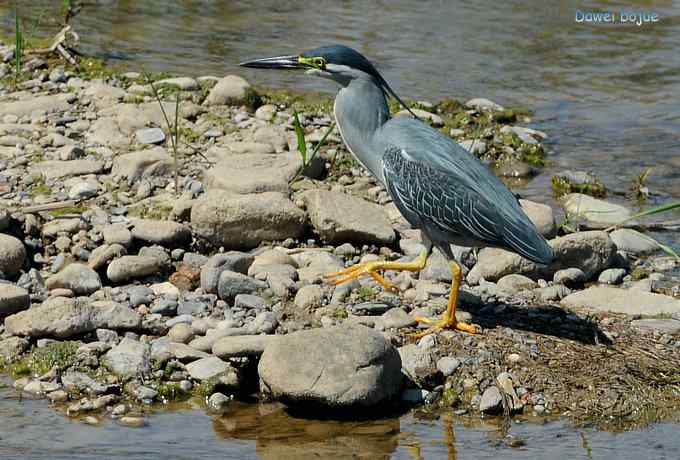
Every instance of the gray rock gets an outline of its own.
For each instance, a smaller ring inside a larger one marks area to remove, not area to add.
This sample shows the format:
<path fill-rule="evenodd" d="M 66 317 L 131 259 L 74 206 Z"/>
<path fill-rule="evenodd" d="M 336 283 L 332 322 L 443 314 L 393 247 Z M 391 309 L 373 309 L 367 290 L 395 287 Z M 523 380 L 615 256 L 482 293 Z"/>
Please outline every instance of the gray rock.
<path fill-rule="evenodd" d="M 401 358 L 402 368 L 402 372 L 413 382 L 420 385 L 426 377 L 432 374 L 436 369 L 436 364 L 431 350 L 419 346 L 415 344 L 409 344 L 399 348 L 399 353 Z"/>
<path fill-rule="evenodd" d="M 120 343 L 107 352 L 103 359 L 103 363 L 110 371 L 119 376 L 125 378 L 131 378 L 136 376 L 149 374 L 151 370 L 150 359 L 150 348 L 148 344 L 126 338 L 123 338 Z"/>
<path fill-rule="evenodd" d="M 151 312 L 156 314 L 160 314 L 164 316 L 173 316 L 177 314 L 178 303 L 175 299 L 171 298 L 162 299 L 151 307 Z"/>
<path fill-rule="evenodd" d="M 228 397 L 221 393 L 213 393 L 208 400 L 208 404 L 209 408 L 213 411 L 224 411 L 228 405 L 229 405 L 233 398 Z"/>
<path fill-rule="evenodd" d="M 511 274 L 503 276 L 497 283 L 497 288 L 502 291 L 510 293 L 517 293 L 521 291 L 534 289 L 538 286 L 536 282 L 529 278 L 525 276 L 518 274 Z"/>
<path fill-rule="evenodd" d="M 200 359 L 209 358 L 210 354 L 192 347 L 183 343 L 171 342 L 169 345 L 169 349 L 172 356 L 173 357 L 183 362 L 192 362 Z"/>
<path fill-rule="evenodd" d="M 213 147 L 209 153 L 219 158 L 219 162 L 207 171 L 205 175 L 205 183 L 209 190 L 218 190 L 234 194 L 248 194 L 268 192 L 277 192 L 285 194 L 289 193 L 290 183 L 302 166 L 301 156 L 296 152 L 287 152 L 276 155 L 264 155 L 260 153 L 236 153 L 229 149 L 223 151 Z M 323 168 L 317 167 L 310 169 L 311 173 Z M 318 174 L 307 173 L 308 176 L 314 176 Z"/>
<path fill-rule="evenodd" d="M 99 174 L 104 171 L 105 166 L 104 162 L 94 160 L 78 159 L 79 160 L 59 161 L 44 161 L 31 166 L 30 170 L 31 174 L 42 175 L 48 180 L 53 180 L 67 177 L 94 174 Z"/>
<path fill-rule="evenodd" d="M 206 332 L 205 337 L 197 337 L 188 344 L 194 348 L 206 352 L 211 352 L 213 346 L 216 341 L 223 337 L 232 336 L 248 335 L 250 333 L 243 328 L 229 327 L 230 328 L 210 329 Z"/>
<path fill-rule="evenodd" d="M 104 267 L 108 263 L 116 258 L 121 257 L 127 254 L 127 250 L 121 244 L 115 244 L 107 245 L 105 244 L 93 250 L 88 261 L 88 266 L 93 269 L 98 270 Z"/>
<path fill-rule="evenodd" d="M 433 251 L 428 258 L 424 269 L 419 274 L 419 279 L 424 280 L 430 280 L 450 283 L 452 280 L 452 276 L 451 267 L 448 261 L 441 253 L 438 249 Z"/>
<path fill-rule="evenodd" d="M 410 315 L 405 311 L 401 308 L 396 307 L 389 310 L 381 315 L 381 320 L 382 324 L 385 329 L 398 329 L 406 327 L 410 327 L 417 324 L 414 317 Z"/>
<path fill-rule="evenodd" d="M 585 273 L 581 269 L 577 268 L 568 268 L 556 271 L 553 277 L 553 282 L 556 284 L 562 284 L 570 288 L 582 286 L 587 280 Z"/>
<path fill-rule="evenodd" d="M 461 364 L 460 360 L 453 357 L 442 357 L 437 361 L 436 366 L 439 371 L 446 377 L 451 375 L 459 368 Z"/>
<path fill-rule="evenodd" d="M 294 302 L 299 309 L 308 309 L 320 306 L 323 298 L 323 289 L 317 285 L 307 285 L 300 288 L 296 294 Z"/>
<path fill-rule="evenodd" d="M 623 280 L 626 275 L 626 270 L 621 268 L 613 268 L 602 271 L 598 278 L 598 282 L 604 284 L 620 284 Z"/>
<path fill-rule="evenodd" d="M 110 386 L 98 382 L 86 374 L 85 373 L 69 370 L 60 377 L 63 385 L 66 390 L 71 391 L 85 392 L 97 395 L 103 394 L 107 392 Z"/>
<path fill-rule="evenodd" d="M 179 303 L 177 310 L 177 315 L 197 315 L 202 314 L 206 312 L 210 309 L 210 305 L 208 302 L 197 300 L 186 300 Z"/>
<path fill-rule="evenodd" d="M 42 228 L 42 234 L 47 237 L 56 237 L 63 234 L 70 235 L 77 233 L 80 230 L 82 222 L 80 218 L 73 218 L 71 219 L 55 219 L 46 223 Z"/>
<path fill-rule="evenodd" d="M 16 285 L 5 283 L 0 283 L 0 318 L 3 318 L 7 316 L 29 308 L 31 303 L 29 293 L 28 291 Z"/>
<path fill-rule="evenodd" d="M 93 331 L 100 328 L 113 329 L 136 329 L 140 327 L 141 319 L 138 313 L 126 307 L 111 301 L 101 301 L 91 302 L 85 298 L 72 299 L 74 298 L 55 297 L 47 300 L 38 306 L 12 315 L 5 319 L 5 329 L 12 335 L 36 337 L 48 337 L 65 338 Z"/>
<path fill-rule="evenodd" d="M 497 414 L 503 411 L 503 399 L 500 390 L 495 386 L 489 386 L 483 393 L 479 404 L 479 408 L 480 412 L 487 414 Z"/>
<path fill-rule="evenodd" d="M 173 247 L 185 244 L 191 241 L 191 231 L 186 225 L 171 221 L 140 219 L 135 219 L 133 222 L 134 226 L 132 230 L 132 234 L 134 238 L 150 243 Z"/>
<path fill-rule="evenodd" d="M 78 200 L 86 199 L 95 196 L 99 193 L 100 186 L 97 182 L 93 181 L 79 181 L 69 186 L 68 191 L 68 195 L 69 199 Z"/>
<path fill-rule="evenodd" d="M 563 285 L 559 284 L 553 284 L 553 285 L 540 288 L 534 290 L 535 295 L 539 300 L 547 302 L 548 301 L 553 301 L 560 300 L 567 296 L 571 293 L 570 289 Z"/>
<path fill-rule="evenodd" d="M 235 296 L 234 305 L 235 309 L 241 308 L 248 309 L 248 310 L 253 309 L 260 310 L 264 308 L 266 304 L 265 299 L 259 296 L 247 294 L 239 294 Z"/>
<path fill-rule="evenodd" d="M 229 372 L 233 372 L 233 369 L 230 364 L 214 356 L 212 357 L 202 358 L 187 365 L 186 369 L 192 379 L 200 381 L 210 379 Z"/>
<path fill-rule="evenodd" d="M 259 245 L 262 241 L 281 240 L 300 237 L 306 229 L 305 213 L 293 204 L 285 195 L 273 192 L 245 195 L 232 195 L 223 193 L 211 192 L 194 204 L 191 211 L 191 220 L 195 233 L 217 246 L 248 249 Z"/>
<path fill-rule="evenodd" d="M 172 160 L 163 147 L 156 147 L 155 148 L 138 151 L 116 156 L 113 161 L 113 165 L 111 175 L 115 177 L 125 178 L 131 181 L 136 181 L 140 179 L 166 175 L 170 173 L 172 169 Z"/>
<path fill-rule="evenodd" d="M 520 199 L 519 201 L 524 211 L 542 235 L 547 238 L 551 238 L 555 236 L 557 228 L 552 208 L 550 206 L 528 200 Z"/>
<path fill-rule="evenodd" d="M 223 270 L 220 275 L 218 283 L 218 293 L 220 298 L 224 300 L 232 300 L 237 294 L 249 294 L 267 287 L 266 283 L 233 271 Z"/>
<path fill-rule="evenodd" d="M 26 339 L 18 337 L 10 337 L 0 341 L 0 359 L 7 363 L 8 362 L 10 363 L 14 361 L 29 348 L 30 344 Z"/>
<path fill-rule="evenodd" d="M 186 344 L 192 340 L 194 336 L 194 333 L 192 328 L 189 324 L 185 323 L 180 323 L 173 326 L 168 332 L 168 338 L 173 342 Z"/>
<path fill-rule="evenodd" d="M 23 117 L 30 117 L 32 113 L 37 111 L 49 113 L 67 111 L 71 106 L 70 101 L 74 100 L 72 94 L 57 94 L 46 96 L 32 96 L 26 99 L 22 99 L 15 102 L 9 102 L 5 101 L 0 108 L 0 117 L 10 114 L 20 118 Z"/>
<path fill-rule="evenodd" d="M 488 281 L 495 281 L 508 274 L 515 273 L 533 277 L 542 276 L 551 276 L 554 272 L 562 269 L 575 267 L 581 269 L 588 279 L 612 265 L 615 259 L 616 248 L 606 232 L 600 231 L 585 231 L 571 234 L 551 240 L 550 244 L 553 248 L 555 255 L 554 262 L 547 267 L 540 266 L 512 252 L 496 248 L 484 248 L 479 251 L 477 263 L 469 273 L 467 279 L 470 284 L 478 284 L 482 278 Z"/>
<path fill-rule="evenodd" d="M 154 294 L 153 290 L 145 286 L 134 286 L 129 289 L 129 300 L 130 304 L 133 308 L 142 305 L 150 305 L 154 298 Z"/>
<path fill-rule="evenodd" d="M 596 311 L 602 311 L 616 313 L 622 313 L 630 315 L 642 315 L 655 316 L 655 315 L 680 313 L 680 300 L 668 296 L 636 290 L 632 290 L 600 285 L 592 287 L 582 291 L 576 292 L 562 299 L 561 305 L 567 308 L 583 308 Z"/>
<path fill-rule="evenodd" d="M 240 76 L 232 75 L 228 75 L 219 81 L 210 91 L 205 101 L 205 105 L 241 105 L 245 103 L 247 98 L 252 91 L 248 82 Z"/>
<path fill-rule="evenodd" d="M 258 366 L 262 390 L 275 398 L 291 404 L 314 404 L 331 407 L 374 406 L 396 396 L 401 385 L 400 362 L 398 353 L 381 334 L 359 325 L 344 325 L 339 327 L 302 331 L 280 337 L 275 343 L 265 349 Z"/>
<path fill-rule="evenodd" d="M 151 342 L 150 354 L 150 358 L 152 362 L 159 364 L 164 364 L 174 356 L 171 348 L 171 344 L 170 340 L 166 337 L 159 337 Z"/>
<path fill-rule="evenodd" d="M 640 255 L 653 253 L 659 250 L 659 246 L 657 242 L 651 238 L 633 229 L 616 229 L 609 234 L 611 238 L 618 250 L 631 254 Z"/>
<path fill-rule="evenodd" d="M 128 228 L 126 224 L 115 224 L 111 225 L 107 225 L 102 231 L 102 235 L 104 236 L 104 242 L 107 244 L 119 244 L 126 247 L 130 246 L 132 243 L 132 232 Z"/>
<path fill-rule="evenodd" d="M 49 277 L 46 281 L 47 288 L 51 290 L 62 288 L 69 289 L 77 295 L 89 295 L 101 289 L 102 285 L 101 280 L 98 273 L 91 268 L 82 264 L 74 263 L 68 265 L 58 273 Z"/>
<path fill-rule="evenodd" d="M 662 333 L 674 335 L 680 333 L 680 321 L 673 319 L 641 319 L 639 320 L 635 320 L 631 322 L 632 326 L 645 329 L 651 329 Z"/>
<path fill-rule="evenodd" d="M 107 276 L 113 283 L 118 283 L 133 279 L 144 277 L 158 272 L 162 269 L 163 265 L 158 259 L 152 257 L 138 256 L 124 256 L 112 261 L 107 268 Z"/>
<path fill-rule="evenodd" d="M 166 86 L 170 86 L 186 91 L 193 91 L 199 89 L 198 83 L 195 79 L 188 77 L 175 77 L 173 78 L 168 78 L 157 81 L 153 84 L 161 87 Z"/>
<path fill-rule="evenodd" d="M 133 394 L 139 401 L 151 403 L 155 399 L 158 394 L 158 392 L 152 388 L 140 385 L 134 387 Z"/>
<path fill-rule="evenodd" d="M 415 108 L 411 108 L 410 111 L 404 109 L 396 113 L 393 117 L 407 116 L 411 116 L 410 112 L 413 112 L 419 119 L 429 121 L 433 127 L 440 127 L 444 126 L 444 120 L 439 116 L 433 113 L 429 112 L 425 110 Z"/>
<path fill-rule="evenodd" d="M 246 329 L 248 333 L 256 335 L 261 334 L 269 334 L 273 333 L 278 325 L 278 320 L 275 314 L 271 312 L 267 311 L 262 312 L 258 313 L 254 320 L 247 325 Z"/>
<path fill-rule="evenodd" d="M 625 207 L 592 197 L 588 195 L 577 193 L 572 193 L 561 197 L 560 201 L 566 212 L 574 216 L 587 220 L 590 225 L 599 228 L 604 228 L 614 224 L 619 223 L 628 218 L 633 214 Z"/>
<path fill-rule="evenodd" d="M 12 277 L 18 274 L 22 267 L 26 258 L 26 251 L 22 242 L 16 238 L 12 236 L 0 233 L 0 271 L 6 275 Z"/>
<path fill-rule="evenodd" d="M 254 259 L 254 255 L 236 251 L 231 251 L 223 254 L 217 254 L 209 259 L 207 263 L 201 268 L 201 287 L 207 293 L 217 293 L 218 289 L 219 277 L 222 271 L 226 270 L 236 272 L 243 274 L 247 274 L 250 267 Z"/>
<path fill-rule="evenodd" d="M 307 206 L 311 221 L 316 231 L 324 241 L 331 243 L 341 243 L 348 242 L 389 244 L 393 242 L 395 237 L 390 221 L 384 208 L 373 203 L 339 192 L 319 190 L 311 190 L 303 194 L 303 198 Z"/>
<path fill-rule="evenodd" d="M 504 107 L 488 99 L 482 98 L 474 98 L 469 100 L 465 103 L 465 107 L 476 109 L 478 111 L 500 111 L 504 110 Z"/>
<path fill-rule="evenodd" d="M 265 335 L 252 335 L 248 336 L 230 336 L 219 338 L 214 344 L 212 348 L 212 353 L 220 358 L 225 359 L 240 357 L 247 357 L 258 356 L 262 354 L 267 346 L 277 339 L 277 336 Z"/>
<path fill-rule="evenodd" d="M 162 144 L 165 139 L 165 133 L 162 129 L 158 128 L 145 128 L 139 129 L 135 132 L 135 139 L 141 144 Z"/>

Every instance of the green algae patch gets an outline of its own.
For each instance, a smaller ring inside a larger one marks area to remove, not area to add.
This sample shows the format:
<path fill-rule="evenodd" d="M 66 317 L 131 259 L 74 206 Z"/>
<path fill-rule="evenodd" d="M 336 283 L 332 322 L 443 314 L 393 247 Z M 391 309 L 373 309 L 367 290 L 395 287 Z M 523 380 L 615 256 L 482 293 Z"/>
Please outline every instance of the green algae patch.
<path fill-rule="evenodd" d="M 272 104 L 292 109 L 300 113 L 322 115 L 330 115 L 333 110 L 334 99 L 327 94 L 318 92 L 297 92 L 286 89 L 271 89 L 260 91 L 262 104 Z"/>
<path fill-rule="evenodd" d="M 564 176 L 556 175 L 551 178 L 551 183 L 554 196 L 558 198 L 569 193 L 580 193 L 603 199 L 607 195 L 607 191 L 604 185 L 598 179 L 590 182 L 577 183 Z"/>
<path fill-rule="evenodd" d="M 27 360 L 27 364 L 33 373 L 39 375 L 46 373 L 55 366 L 62 370 L 72 366 L 76 361 L 76 354 L 80 344 L 79 342 L 69 341 L 56 341 L 50 343 L 43 347 L 34 349 L 29 355 Z"/>

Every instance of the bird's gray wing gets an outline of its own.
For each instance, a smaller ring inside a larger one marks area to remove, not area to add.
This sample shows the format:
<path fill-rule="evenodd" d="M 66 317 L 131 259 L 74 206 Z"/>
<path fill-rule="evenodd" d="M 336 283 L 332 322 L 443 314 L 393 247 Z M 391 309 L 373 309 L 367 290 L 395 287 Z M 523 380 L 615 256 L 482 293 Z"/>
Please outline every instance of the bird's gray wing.
<path fill-rule="evenodd" d="M 448 171 L 413 156 L 412 151 L 393 145 L 388 145 L 383 156 L 383 172 L 386 186 L 397 207 L 413 225 L 419 226 L 426 222 L 437 227 L 441 233 L 451 235 L 452 239 L 456 236 L 484 242 L 490 245 L 508 248 L 531 260 L 541 263 L 548 263 L 552 258 L 552 250 L 521 209 L 515 197 L 507 190 L 516 205 L 508 211 L 503 208 L 503 202 L 494 201 L 488 197 L 494 195 L 479 193 L 478 188 L 469 186 L 469 176 L 461 177 L 454 171 Z M 487 170 L 487 174 L 493 174 Z"/>

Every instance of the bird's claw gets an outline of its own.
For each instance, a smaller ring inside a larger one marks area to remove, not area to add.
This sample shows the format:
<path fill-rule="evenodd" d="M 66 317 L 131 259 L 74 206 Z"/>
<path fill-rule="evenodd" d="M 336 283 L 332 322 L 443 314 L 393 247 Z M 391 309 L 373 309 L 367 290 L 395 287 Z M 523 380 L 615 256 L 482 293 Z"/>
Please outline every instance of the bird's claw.
<path fill-rule="evenodd" d="M 338 271 L 325 274 L 324 277 L 328 282 L 334 285 L 339 285 L 361 276 L 366 275 L 370 276 L 385 289 L 390 291 L 397 292 L 398 290 L 397 286 L 387 281 L 378 271 L 382 269 L 382 261 L 372 261 L 363 263 L 356 264 L 343 270 Z"/>
<path fill-rule="evenodd" d="M 415 317 L 416 322 L 430 325 L 433 326 L 424 331 L 410 335 L 415 338 L 420 338 L 430 334 L 438 332 L 444 329 L 453 329 L 472 334 L 478 334 L 482 332 L 482 330 L 480 326 L 474 324 L 470 324 L 458 321 L 454 317 L 453 320 L 445 317 L 440 319 L 432 319 L 424 317 Z"/>

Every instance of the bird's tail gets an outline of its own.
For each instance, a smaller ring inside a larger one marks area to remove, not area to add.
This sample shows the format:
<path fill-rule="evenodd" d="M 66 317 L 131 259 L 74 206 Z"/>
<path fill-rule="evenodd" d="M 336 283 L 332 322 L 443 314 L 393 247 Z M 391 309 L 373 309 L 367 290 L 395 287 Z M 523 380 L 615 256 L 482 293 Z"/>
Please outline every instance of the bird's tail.
<path fill-rule="evenodd" d="M 503 226 L 503 240 L 507 244 L 516 252 L 522 256 L 536 263 L 546 265 L 551 263 L 554 258 L 554 253 L 552 248 L 544 237 L 540 233 L 533 223 L 524 215 L 524 219 L 512 219 Z"/>

